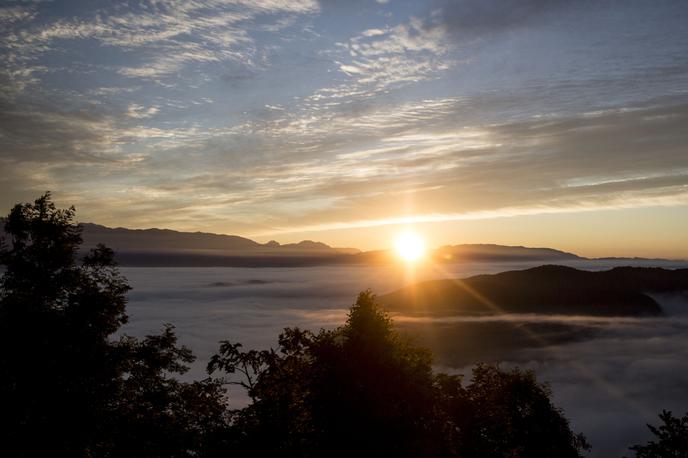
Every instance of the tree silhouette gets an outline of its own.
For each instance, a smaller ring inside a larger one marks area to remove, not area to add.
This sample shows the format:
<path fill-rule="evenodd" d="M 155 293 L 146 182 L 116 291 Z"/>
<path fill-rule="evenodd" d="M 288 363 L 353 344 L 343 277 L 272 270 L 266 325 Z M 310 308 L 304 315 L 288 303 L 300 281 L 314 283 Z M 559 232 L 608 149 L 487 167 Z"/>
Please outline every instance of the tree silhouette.
<path fill-rule="evenodd" d="M 636 453 L 636 458 L 688 458 L 688 413 L 681 418 L 674 417 L 670 411 L 663 410 L 659 417 L 663 424 L 657 427 L 647 424 L 648 427 L 657 440 L 652 440 L 644 445 L 634 445 L 629 448 Z"/>
<path fill-rule="evenodd" d="M 443 375 L 438 376 L 450 423 L 456 426 L 455 444 L 462 457 L 579 457 L 581 451 L 590 449 L 584 435 L 572 433 L 568 422 L 561 412 L 551 402 L 551 391 L 547 385 L 538 383 L 532 371 L 524 371 L 516 368 L 508 371 L 501 370 L 496 365 L 480 364 L 472 370 L 472 382 L 464 387 L 460 383 Z"/>
<path fill-rule="evenodd" d="M 172 325 L 165 326 L 161 334 L 138 339 L 124 335 L 114 337 L 126 320 L 127 281 L 116 268 L 112 250 L 102 245 L 87 253 L 80 253 L 80 226 L 73 224 L 74 208 L 58 210 L 47 193 L 32 203 L 15 205 L 4 224 L 7 240 L 0 241 L 0 264 L 5 268 L 0 283 L 0 410 L 3 452 L 5 456 L 160 457 L 271 456 L 300 457 L 390 456 L 403 457 L 578 457 L 587 446 L 584 437 L 573 433 L 563 415 L 551 402 L 551 392 L 529 372 L 481 365 L 474 369 L 471 383 L 465 384 L 461 376 L 433 372 L 431 353 L 398 334 L 370 291 L 360 293 L 343 327 L 316 332 L 287 327 L 279 337 L 277 349 L 244 351 L 240 344 L 224 341 L 209 363 L 208 373 L 224 373 L 224 378 L 182 383 L 176 375 L 185 373 L 194 357 L 190 350 L 178 344 Z M 223 384 L 234 383 L 246 389 L 252 402 L 243 409 L 227 410 Z M 685 446 L 685 422 L 663 417 L 668 426 L 654 430 L 669 445 L 682 436 Z"/>
<path fill-rule="evenodd" d="M 0 262 L 5 269 L 0 285 L 0 393 L 3 445 L 10 456 L 186 456 L 207 446 L 207 437 L 224 426 L 223 390 L 219 384 L 209 380 L 188 384 L 179 382 L 168 374 L 184 372 L 194 356 L 185 347 L 177 347 L 172 327 L 167 327 L 161 335 L 139 340 L 125 336 L 116 341 L 111 337 L 127 320 L 125 310 L 128 285 L 115 266 L 112 250 L 100 245 L 79 259 L 80 227 L 74 224 L 74 208 L 58 210 L 47 193 L 31 204 L 18 204 L 12 209 L 5 222 L 6 239 L 0 246 Z"/>
<path fill-rule="evenodd" d="M 220 370 L 231 376 L 240 375 L 239 381 L 230 377 L 229 382 L 245 386 L 253 400 L 253 404 L 235 413 L 236 451 L 245 454 L 314 457 L 318 456 L 511 457 L 540 456 L 577 457 L 588 447 L 583 436 L 572 433 L 567 420 L 551 403 L 549 389 L 536 381 L 533 373 L 517 370 L 503 371 L 495 366 L 481 365 L 474 370 L 472 383 L 464 387 L 460 376 L 433 373 L 431 354 L 400 336 L 393 328 L 391 319 L 381 310 L 371 292 L 360 293 L 343 327 L 330 331 L 322 330 L 317 334 L 297 329 L 287 329 L 280 337 L 277 351 L 242 352 L 239 345 L 225 341 L 209 365 L 209 372 Z"/>

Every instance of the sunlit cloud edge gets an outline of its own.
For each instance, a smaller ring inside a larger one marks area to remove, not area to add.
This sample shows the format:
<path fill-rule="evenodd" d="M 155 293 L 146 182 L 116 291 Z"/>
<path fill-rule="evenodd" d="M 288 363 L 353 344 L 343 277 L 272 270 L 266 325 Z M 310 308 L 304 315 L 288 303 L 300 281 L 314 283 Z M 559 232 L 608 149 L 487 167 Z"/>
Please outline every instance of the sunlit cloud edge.
<path fill-rule="evenodd" d="M 557 206 L 514 207 L 460 213 L 435 213 L 369 220 L 344 221 L 328 223 L 277 228 L 252 234 L 251 237 L 259 237 L 297 233 L 369 228 L 382 226 L 405 225 L 445 222 L 483 220 L 527 216 L 618 210 L 661 206 L 666 207 L 688 205 L 688 191 L 670 196 L 663 196 L 640 198 L 630 201 L 625 197 L 620 197 L 605 204 L 597 204 L 583 203 L 579 205 Z"/>

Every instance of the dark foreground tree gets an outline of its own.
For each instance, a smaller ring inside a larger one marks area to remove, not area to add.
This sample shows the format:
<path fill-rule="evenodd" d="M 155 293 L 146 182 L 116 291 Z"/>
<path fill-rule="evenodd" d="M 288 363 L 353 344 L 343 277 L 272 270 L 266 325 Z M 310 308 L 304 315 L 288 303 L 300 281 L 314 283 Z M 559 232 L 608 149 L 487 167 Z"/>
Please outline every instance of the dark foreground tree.
<path fill-rule="evenodd" d="M 225 407 L 223 380 L 209 379 L 185 384 L 174 376 L 185 372 L 194 358 L 188 349 L 179 346 L 171 325 L 160 334 L 140 339 L 115 335 L 127 319 L 125 312 L 127 283 L 115 266 L 112 251 L 102 245 L 87 254 L 77 252 L 81 243 L 80 228 L 73 223 L 74 209 L 58 210 L 46 194 L 31 204 L 16 205 L 5 222 L 6 242 L 0 245 L 0 262 L 4 271 L 0 283 L 0 451 L 3 456 L 136 457 L 208 457 L 223 456 L 338 457 L 361 456 L 430 457 L 578 457 L 586 445 L 583 437 L 573 434 L 561 412 L 552 405 L 548 388 L 538 383 L 532 373 L 483 365 L 474 369 L 472 383 L 465 384 L 460 376 L 433 373 L 431 353 L 399 335 L 370 292 L 361 293 L 341 328 L 316 333 L 286 328 L 275 351 L 243 351 L 239 344 L 224 342 L 209 364 L 209 372 L 225 372 L 229 382 L 244 386 L 252 401 L 246 408 L 232 411 Z"/>
<path fill-rule="evenodd" d="M 139 340 L 125 336 L 115 341 L 111 336 L 128 320 L 125 312 L 127 284 L 116 268 L 111 250 L 101 245 L 79 259 L 80 227 L 73 223 L 74 209 L 57 210 L 48 193 L 32 203 L 15 205 L 5 222 L 5 239 L 0 246 L 0 262 L 4 270 L 0 285 L 0 413 L 3 452 L 8 456 L 186 456 L 207 452 L 211 438 L 224 428 L 223 390 L 217 382 L 180 383 L 169 375 L 183 372 L 193 357 L 188 349 L 178 346 L 172 328 L 168 326 L 162 334 Z"/>
<path fill-rule="evenodd" d="M 583 434 L 574 434 L 562 412 L 553 405 L 549 386 L 537 382 L 533 372 L 518 369 L 502 370 L 493 365 L 481 364 L 472 370 L 472 382 L 464 387 L 454 383 L 448 383 L 446 376 L 439 375 L 438 379 L 450 422 L 456 427 L 457 434 L 454 443 L 461 457 L 545 457 L 574 458 L 580 456 L 580 452 L 590 448 Z"/>
<path fill-rule="evenodd" d="M 665 410 L 658 416 L 663 423 L 659 426 L 647 425 L 650 430 L 657 439 L 649 441 L 644 445 L 635 445 L 629 448 L 636 453 L 636 458 L 688 458 L 688 413 L 681 418 L 674 417 L 670 411 Z"/>
<path fill-rule="evenodd" d="M 494 366 L 482 365 L 474 369 L 472 382 L 464 387 L 461 377 L 433 373 L 430 353 L 413 345 L 394 331 L 391 320 L 378 306 L 373 295 L 367 292 L 361 294 L 351 310 L 346 324 L 340 328 L 315 334 L 297 329 L 287 329 L 280 337 L 277 351 L 242 352 L 239 345 L 225 341 L 209 365 L 209 370 L 241 375 L 239 379 L 229 379 L 247 388 L 253 403 L 236 414 L 235 448 L 239 454 L 267 456 L 389 456 L 428 457 L 451 456 L 475 457 L 577 457 L 588 447 L 583 436 L 573 434 L 561 412 L 552 405 L 548 388 L 536 381 L 533 373 L 517 370 L 503 371 Z"/>

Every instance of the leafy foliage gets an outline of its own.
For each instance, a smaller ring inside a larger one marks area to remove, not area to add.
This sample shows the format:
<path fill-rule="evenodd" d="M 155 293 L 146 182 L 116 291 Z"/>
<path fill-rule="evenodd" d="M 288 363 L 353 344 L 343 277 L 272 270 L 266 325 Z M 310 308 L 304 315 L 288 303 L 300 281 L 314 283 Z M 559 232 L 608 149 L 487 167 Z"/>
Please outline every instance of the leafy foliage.
<path fill-rule="evenodd" d="M 239 345 L 224 341 L 220 353 L 210 361 L 209 372 L 221 370 L 231 376 L 239 374 L 244 380 L 228 380 L 246 387 L 254 402 L 237 413 L 235 426 L 239 432 L 235 446 L 238 453 L 311 457 L 360 455 L 433 457 L 437 456 L 494 457 L 544 456 L 577 457 L 588 447 L 583 436 L 572 433 L 562 413 L 551 404 L 549 388 L 536 381 L 533 373 L 518 370 L 504 371 L 495 366 L 481 364 L 473 372 L 473 382 L 465 386 L 460 376 L 433 373 L 431 354 L 399 336 L 387 315 L 378 308 L 374 295 L 364 291 L 352 307 L 346 325 L 331 331 L 323 330 L 316 334 L 298 329 L 287 329 L 280 335 L 278 351 L 242 352 Z"/>
<path fill-rule="evenodd" d="M 223 390 L 219 383 L 208 380 L 187 384 L 178 381 L 169 374 L 183 373 L 193 357 L 189 349 L 178 347 L 172 327 L 166 327 L 162 334 L 139 340 L 125 336 L 116 341 L 111 337 L 128 320 L 125 312 L 127 283 L 117 270 L 111 250 L 101 245 L 79 259 L 80 228 L 73 223 L 74 209 L 57 210 L 48 193 L 31 204 L 19 204 L 12 209 L 4 225 L 8 240 L 0 246 L 0 263 L 6 268 L 0 283 L 0 365 L 0 417 L 6 439 L 3 444 L 11 456 L 188 456 L 205 450 L 207 437 L 225 426 Z"/>
<path fill-rule="evenodd" d="M 241 344 L 224 341 L 209 363 L 208 373 L 223 373 L 224 377 L 184 383 L 175 376 L 186 372 L 194 357 L 189 349 L 178 345 L 173 326 L 167 324 L 161 334 L 138 339 L 116 334 L 127 319 L 125 311 L 128 284 L 115 265 L 113 252 L 102 245 L 88 253 L 80 253 L 80 228 L 73 223 L 75 209 L 58 210 L 47 193 L 31 204 L 15 205 L 5 223 L 8 244 L 0 242 L 0 262 L 5 269 L 0 285 L 0 412 L 4 452 L 9 456 L 160 457 L 269 456 L 318 457 L 371 456 L 424 457 L 513 457 L 536 456 L 578 457 L 587 446 L 584 437 L 572 433 L 562 413 L 552 405 L 549 388 L 537 382 L 532 372 L 482 365 L 474 368 L 472 382 L 466 385 L 461 376 L 433 372 L 431 353 L 399 335 L 371 292 L 361 292 L 342 327 L 315 333 L 295 328 L 283 330 L 276 349 L 243 351 Z M 245 388 L 252 402 L 243 409 L 228 410 L 225 403 L 225 383 Z M 655 432 L 673 442 L 674 421 Z"/>
<path fill-rule="evenodd" d="M 635 445 L 629 448 L 635 452 L 637 458 L 688 458 L 688 413 L 681 418 L 674 417 L 670 411 L 663 410 L 659 417 L 663 424 L 657 427 L 647 424 L 648 427 L 657 440 L 652 440 L 644 445 Z"/>
<path fill-rule="evenodd" d="M 463 457 L 521 457 L 540 456 L 579 457 L 580 451 L 590 449 L 584 435 L 572 433 L 565 417 L 551 402 L 551 392 L 548 386 L 538 383 L 533 372 L 516 369 L 504 371 L 493 365 L 480 364 L 473 369 L 472 383 L 466 386 L 444 386 L 444 392 L 452 395 L 449 401 L 450 419 L 457 427 L 458 432 L 456 441 Z"/>

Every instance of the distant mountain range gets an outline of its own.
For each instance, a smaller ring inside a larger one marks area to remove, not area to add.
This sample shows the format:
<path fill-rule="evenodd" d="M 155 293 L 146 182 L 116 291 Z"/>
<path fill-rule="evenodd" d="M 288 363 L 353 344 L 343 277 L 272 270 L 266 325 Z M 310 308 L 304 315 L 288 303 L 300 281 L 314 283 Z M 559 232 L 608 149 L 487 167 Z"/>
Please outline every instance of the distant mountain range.
<path fill-rule="evenodd" d="M 334 264 L 383 264 L 397 261 L 395 254 L 387 250 L 379 250 L 363 252 L 354 248 L 339 248 L 315 241 L 305 240 L 297 243 L 283 244 L 273 241 L 262 244 L 244 237 L 200 232 L 183 232 L 166 229 L 140 229 L 112 228 L 90 223 L 82 223 L 84 244 L 83 248 L 88 249 L 102 243 L 115 250 L 118 262 L 124 266 L 192 266 L 263 267 L 298 267 Z M 429 253 L 427 257 L 436 262 L 508 262 L 512 261 L 553 263 L 588 259 L 574 254 L 549 248 L 536 248 L 487 244 L 464 244 L 443 246 Z M 624 259 L 615 257 L 615 262 Z M 0 226 L 5 222 L 0 218 Z"/>
<path fill-rule="evenodd" d="M 307 240 L 297 243 L 283 244 L 273 241 L 262 244 L 240 236 L 195 232 L 182 232 L 165 229 L 144 229 L 109 228 L 98 224 L 83 223 L 84 248 L 92 248 L 98 243 L 103 243 L 116 251 L 119 262 L 123 265 L 160 266 L 223 266 L 260 267 L 264 266 L 291 267 L 331 264 L 381 264 L 395 260 L 394 253 L 384 250 L 362 252 L 353 248 L 335 248 L 323 243 Z M 551 262 L 582 259 L 574 254 L 547 248 L 534 248 L 474 244 L 466 245 L 444 246 L 430 253 L 430 257 L 439 262 L 512 261 L 536 261 Z"/>
<path fill-rule="evenodd" d="M 555 265 L 547 265 L 525 270 L 504 272 L 496 274 L 475 276 L 463 279 L 448 279 L 421 282 L 381 297 L 381 301 L 391 310 L 407 314 L 430 315 L 491 315 L 509 313 L 624 316 L 655 315 L 662 313 L 661 306 L 647 293 L 675 293 L 688 291 L 688 269 L 671 269 L 636 267 L 618 267 L 610 270 L 593 272 Z"/>
<path fill-rule="evenodd" d="M 548 261 L 577 260 L 586 259 L 574 254 L 549 248 L 534 248 L 519 246 L 507 246 L 491 244 L 461 244 L 463 245 L 445 246 L 441 247 L 433 252 L 433 257 L 437 260 L 452 261 L 456 260 L 465 261 L 485 261 L 489 262 L 496 261 Z"/>
<path fill-rule="evenodd" d="M 199 232 L 183 232 L 166 229 L 140 229 L 112 228 L 90 223 L 82 223 L 83 231 L 84 247 L 90 248 L 99 243 L 103 243 L 118 252 L 171 252 L 180 251 L 213 252 L 217 254 L 285 254 L 292 255 L 300 253 L 333 255 L 331 254 L 356 253 L 360 250 L 343 248 L 333 248 L 323 243 L 306 240 L 297 243 L 281 244 L 273 240 L 263 244 L 254 241 L 250 239 L 234 235 L 227 235 Z"/>
<path fill-rule="evenodd" d="M 121 265 L 158 266 L 225 266 L 248 267 L 294 267 L 333 264 L 381 264 L 398 261 L 395 254 L 387 250 L 379 250 L 363 252 L 353 248 L 335 248 L 323 243 L 307 240 L 297 243 L 283 244 L 273 241 L 262 244 L 244 237 L 197 232 L 192 233 L 161 229 L 136 230 L 121 228 L 112 228 L 88 223 L 83 225 L 84 248 L 90 248 L 101 242 L 114 249 Z M 441 262 L 459 262 L 530 261 L 553 262 L 584 259 L 574 254 L 547 248 L 516 247 L 484 244 L 466 244 L 451 246 L 444 246 L 428 254 L 433 260 Z"/>

